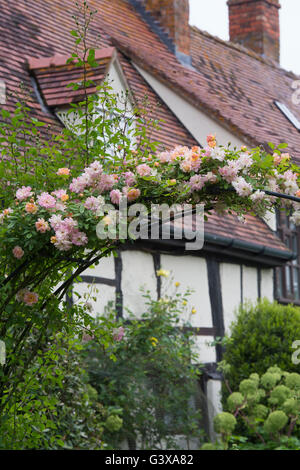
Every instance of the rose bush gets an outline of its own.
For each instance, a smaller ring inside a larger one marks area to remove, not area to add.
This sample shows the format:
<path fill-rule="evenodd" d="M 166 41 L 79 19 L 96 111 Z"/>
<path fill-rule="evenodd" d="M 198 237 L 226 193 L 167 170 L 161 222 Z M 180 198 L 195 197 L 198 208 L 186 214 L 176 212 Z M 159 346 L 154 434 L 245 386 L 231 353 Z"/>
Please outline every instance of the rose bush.
<path fill-rule="evenodd" d="M 250 149 L 218 146 L 214 135 L 207 136 L 207 148 L 178 146 L 170 151 L 157 151 L 159 143 L 151 142 L 149 131 L 159 125 L 156 119 L 148 116 L 144 106 L 128 103 L 128 94 L 122 99 L 114 94 L 110 85 L 106 82 L 96 88 L 96 95 L 88 94 L 87 68 L 96 66 L 94 48 L 87 45 L 86 35 L 92 16 L 85 0 L 82 9 L 83 20 L 76 21 L 77 30 L 71 32 L 75 39 L 75 51 L 68 62 L 83 69 L 83 82 L 72 84 L 75 91 L 81 86 L 85 93 L 85 100 L 69 108 L 65 129 L 49 129 L 46 124 L 37 120 L 25 90 L 21 87 L 20 96 L 11 98 L 15 108 L 1 110 L 0 139 L 0 197 L 3 208 L 0 214 L 0 340 L 5 342 L 7 354 L 6 362 L 0 370 L 0 415 L 1 419 L 13 408 L 12 404 L 23 400 L 22 390 L 27 371 L 37 357 L 43 357 L 45 346 L 59 332 L 72 332 L 80 339 L 85 329 L 91 330 L 103 347 L 107 347 L 113 338 L 102 329 L 98 330 L 85 305 L 70 305 L 68 297 L 74 281 L 89 267 L 112 253 L 124 237 L 123 233 L 103 239 L 98 238 L 96 228 L 100 221 L 109 231 L 115 220 L 121 226 L 119 205 L 124 198 L 130 206 L 138 201 L 150 209 L 152 204 L 204 204 L 207 214 L 213 209 L 220 213 L 229 210 L 241 216 L 249 212 L 263 215 L 280 203 L 265 190 L 280 191 L 289 196 L 299 196 L 299 168 L 291 163 L 289 155 L 281 152 L 286 146 L 271 147 L 271 154 L 260 148 Z M 296 201 L 287 201 L 287 208 L 295 210 L 294 221 L 300 222 L 299 208 Z M 112 204 L 110 211 L 104 211 L 107 203 Z M 125 221 L 126 229 L 130 221 L 128 217 Z"/>
<path fill-rule="evenodd" d="M 298 179 L 299 175 L 298 168 L 290 162 L 290 156 L 277 150 L 273 156 L 266 154 L 259 149 L 249 151 L 245 148 L 232 150 L 217 145 L 214 136 L 208 136 L 208 146 L 205 150 L 198 147 L 189 148 L 178 146 L 170 152 L 166 151 L 147 156 L 142 153 L 132 152 L 128 154 L 126 159 L 113 165 L 100 158 L 86 167 L 81 175 L 74 177 L 69 185 L 53 191 L 34 192 L 30 186 L 23 186 L 17 190 L 14 203 L 0 213 L 1 233 L 5 248 L 12 258 L 20 261 L 44 248 L 50 253 L 53 247 L 62 252 L 74 250 L 79 247 L 92 249 L 101 244 L 96 235 L 97 222 L 105 217 L 103 210 L 106 203 L 111 203 L 115 207 L 118 218 L 118 207 L 123 197 L 130 204 L 137 202 L 143 203 L 149 208 L 154 204 L 204 203 L 208 213 L 213 207 L 218 211 L 233 210 L 240 214 L 244 214 L 250 211 L 263 215 L 268 210 L 272 210 L 278 201 L 274 197 L 265 194 L 264 189 L 279 191 L 292 196 L 299 195 Z M 72 174 L 72 169 L 60 168 L 57 172 L 58 178 L 69 178 Z M 295 208 L 294 221 L 300 222 L 297 202 L 286 201 L 286 206 Z M 110 217 L 103 220 L 109 225 Z"/>

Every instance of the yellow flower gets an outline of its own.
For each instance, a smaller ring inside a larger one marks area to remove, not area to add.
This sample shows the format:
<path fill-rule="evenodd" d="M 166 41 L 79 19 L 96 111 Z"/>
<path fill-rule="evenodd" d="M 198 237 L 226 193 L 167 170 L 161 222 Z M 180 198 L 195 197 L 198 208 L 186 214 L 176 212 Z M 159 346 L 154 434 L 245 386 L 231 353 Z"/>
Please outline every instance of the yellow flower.
<path fill-rule="evenodd" d="M 175 286 L 178 287 L 180 286 L 180 282 L 175 282 Z"/>
<path fill-rule="evenodd" d="M 194 314 L 198 313 L 196 312 L 198 311 L 194 308 L 193 308 L 191 313 Z"/>
<path fill-rule="evenodd" d="M 187 305 L 187 301 L 183 301 L 182 303 L 185 307 Z"/>
<path fill-rule="evenodd" d="M 168 270 L 161 269 L 156 271 L 157 276 L 168 277 L 170 273 Z"/>
<path fill-rule="evenodd" d="M 157 338 L 153 337 L 150 338 L 151 344 L 155 347 L 156 347 L 158 342 Z"/>

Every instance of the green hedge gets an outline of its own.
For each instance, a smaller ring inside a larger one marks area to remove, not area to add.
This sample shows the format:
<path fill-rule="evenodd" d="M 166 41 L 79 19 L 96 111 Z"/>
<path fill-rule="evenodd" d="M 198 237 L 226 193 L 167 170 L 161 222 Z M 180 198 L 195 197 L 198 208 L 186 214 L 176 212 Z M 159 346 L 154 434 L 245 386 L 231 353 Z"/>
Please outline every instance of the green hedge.
<path fill-rule="evenodd" d="M 262 374 L 270 367 L 276 365 L 282 369 L 291 372 L 300 372 L 300 365 L 293 364 L 292 359 L 292 355 L 295 351 L 292 347 L 293 342 L 300 339 L 300 308 L 290 305 L 281 305 L 276 302 L 272 303 L 265 299 L 254 305 L 252 304 L 246 304 L 240 308 L 236 320 L 232 326 L 230 340 L 226 342 L 224 360 L 231 365 L 230 371 L 226 376 L 232 389 L 237 390 L 240 382 L 254 372 Z M 226 391 L 223 395 L 227 396 Z"/>

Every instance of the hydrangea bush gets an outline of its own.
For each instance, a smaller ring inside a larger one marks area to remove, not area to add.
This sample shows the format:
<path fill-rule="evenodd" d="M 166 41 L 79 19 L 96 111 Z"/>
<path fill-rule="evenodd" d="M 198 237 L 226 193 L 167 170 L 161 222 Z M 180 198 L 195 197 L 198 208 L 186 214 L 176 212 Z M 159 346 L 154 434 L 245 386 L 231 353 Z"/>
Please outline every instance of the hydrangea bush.
<path fill-rule="evenodd" d="M 240 382 L 238 391 L 231 392 L 227 399 L 227 405 L 230 412 L 223 412 L 216 415 L 214 419 L 214 428 L 221 438 L 222 446 L 227 449 L 230 441 L 235 442 L 239 441 L 233 435 L 238 421 L 242 420 L 248 431 L 248 438 L 254 447 L 267 449 L 288 447 L 292 444 L 300 450 L 300 442 L 296 438 L 300 423 L 300 374 L 293 372 L 292 373 L 284 371 L 277 366 L 273 366 L 260 376 L 256 373 L 252 373 L 249 377 Z M 225 373 L 229 365 L 222 364 Z"/>

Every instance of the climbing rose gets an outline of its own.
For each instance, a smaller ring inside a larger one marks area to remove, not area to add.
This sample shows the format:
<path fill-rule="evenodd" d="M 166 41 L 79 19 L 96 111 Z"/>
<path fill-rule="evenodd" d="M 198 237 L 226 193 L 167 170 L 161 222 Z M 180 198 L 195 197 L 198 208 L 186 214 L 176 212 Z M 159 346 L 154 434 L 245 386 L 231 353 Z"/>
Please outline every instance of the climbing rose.
<path fill-rule="evenodd" d="M 70 169 L 66 168 L 61 168 L 57 171 L 57 175 L 60 176 L 69 176 L 70 174 Z"/>
<path fill-rule="evenodd" d="M 76 230 L 72 233 L 71 238 L 71 240 L 74 245 L 78 246 L 82 246 L 87 244 L 88 243 L 88 239 L 85 233 L 77 230 Z"/>
<path fill-rule="evenodd" d="M 252 192 L 252 186 L 248 183 L 247 183 L 243 177 L 238 177 L 232 184 L 239 196 L 245 197 L 249 196 Z"/>
<path fill-rule="evenodd" d="M 51 229 L 50 228 L 48 222 L 43 219 L 44 218 L 39 218 L 35 224 L 36 228 L 37 231 L 43 233 Z"/>
<path fill-rule="evenodd" d="M 22 186 L 22 188 L 18 190 L 17 190 L 16 194 L 16 198 L 20 201 L 22 201 L 31 197 L 33 193 L 31 191 L 32 188 L 29 185 L 28 187 Z"/>
<path fill-rule="evenodd" d="M 105 201 L 104 200 L 102 196 L 97 197 L 91 196 L 86 199 L 84 206 L 86 209 L 91 210 L 95 212 L 96 211 L 100 208 L 100 206 L 104 204 Z"/>
<path fill-rule="evenodd" d="M 48 193 L 47 192 L 43 192 L 38 198 L 37 201 L 40 206 L 45 208 L 47 209 L 51 209 L 55 208 L 56 204 L 56 202 L 55 198 Z"/>
<path fill-rule="evenodd" d="M 38 294 L 34 293 L 35 292 L 26 291 L 23 298 L 24 303 L 28 306 L 31 306 L 37 303 L 38 301 Z"/>
<path fill-rule="evenodd" d="M 110 198 L 112 203 L 118 205 L 119 205 L 122 195 L 122 193 L 118 190 L 112 190 L 110 193 Z"/>
<path fill-rule="evenodd" d="M 20 259 L 23 257 L 24 253 L 23 249 L 19 246 L 15 246 L 12 251 L 15 258 Z"/>
<path fill-rule="evenodd" d="M 31 203 L 27 203 L 25 206 L 25 211 L 28 213 L 35 214 L 37 212 L 38 208 L 36 205 L 37 204 Z"/>
<path fill-rule="evenodd" d="M 209 147 L 213 148 L 216 147 L 216 136 L 212 135 L 208 135 L 207 138 L 207 142 L 209 146 Z"/>
<path fill-rule="evenodd" d="M 123 188 L 123 192 L 127 197 L 128 201 L 132 202 L 133 201 L 137 199 L 140 195 L 140 190 L 137 188 L 127 189 L 129 188 Z"/>
<path fill-rule="evenodd" d="M 122 326 L 117 329 L 114 329 L 113 331 L 114 335 L 113 337 L 114 341 L 118 341 L 118 342 L 122 340 L 124 336 L 125 332 L 124 328 Z"/>
<path fill-rule="evenodd" d="M 133 186 L 136 182 L 136 180 L 134 174 L 130 171 L 129 171 L 124 174 L 124 176 L 126 185 L 130 187 L 131 186 Z"/>
<path fill-rule="evenodd" d="M 151 175 L 151 167 L 146 164 L 142 164 L 137 166 L 137 173 L 142 177 Z"/>

